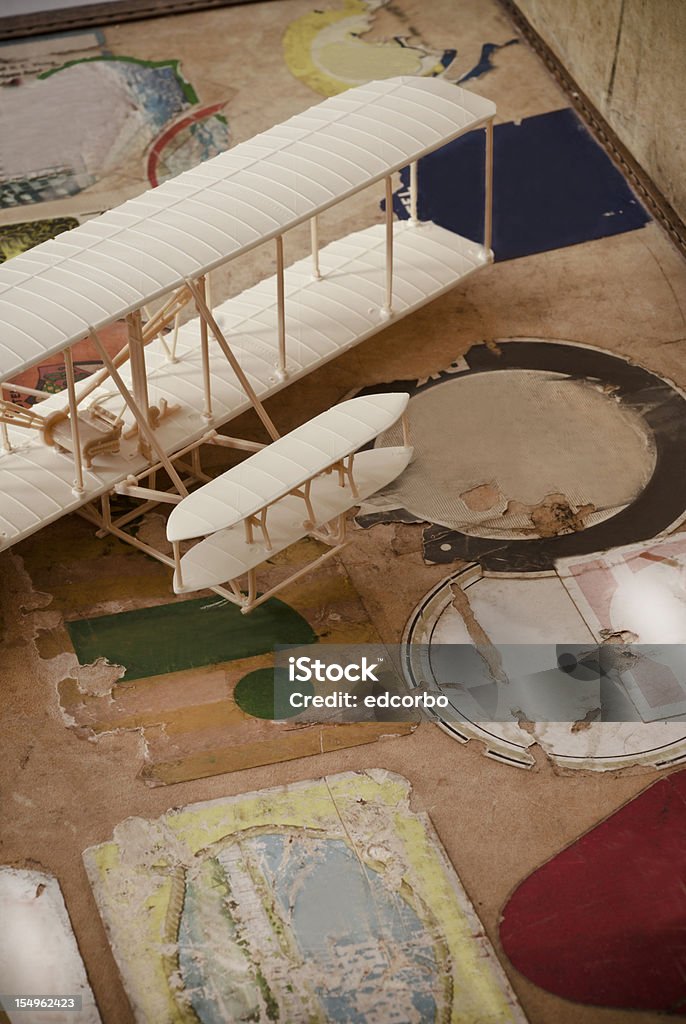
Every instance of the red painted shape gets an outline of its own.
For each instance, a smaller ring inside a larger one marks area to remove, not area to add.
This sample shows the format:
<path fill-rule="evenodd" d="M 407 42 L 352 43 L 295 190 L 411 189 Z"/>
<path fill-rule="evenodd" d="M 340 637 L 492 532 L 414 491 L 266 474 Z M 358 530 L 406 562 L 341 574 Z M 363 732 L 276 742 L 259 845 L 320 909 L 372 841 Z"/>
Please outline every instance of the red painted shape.
<path fill-rule="evenodd" d="M 506 904 L 500 929 L 502 944 L 513 965 L 534 983 L 566 999 L 595 1005 L 668 1012 L 686 1016 L 686 769 L 658 781 L 528 877 Z"/>
<path fill-rule="evenodd" d="M 195 123 L 220 112 L 226 104 L 226 100 L 211 105 L 196 109 L 167 127 L 157 138 L 148 153 L 146 173 L 152 187 L 157 187 L 158 183 L 157 171 L 160 155 L 168 143 L 180 132 Z"/>

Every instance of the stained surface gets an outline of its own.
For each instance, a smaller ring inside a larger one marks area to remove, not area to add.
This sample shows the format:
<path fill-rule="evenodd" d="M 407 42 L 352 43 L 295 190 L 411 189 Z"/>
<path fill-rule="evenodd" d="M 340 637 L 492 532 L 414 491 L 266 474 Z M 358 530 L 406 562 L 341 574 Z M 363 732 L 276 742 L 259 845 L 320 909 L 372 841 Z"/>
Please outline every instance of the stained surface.
<path fill-rule="evenodd" d="M 383 492 L 383 501 L 394 500 L 417 518 L 482 537 L 519 540 L 563 530 L 565 514 L 569 529 L 590 527 L 621 512 L 641 492 L 652 475 L 656 459 L 652 433 L 641 415 L 605 393 L 598 382 L 545 371 L 511 369 L 461 376 L 414 396 L 408 414 L 415 459 L 406 472 Z M 400 442 L 399 428 L 393 427 L 378 438 L 376 447 Z M 449 451 L 453 438 L 460 438 L 451 457 Z"/>
<path fill-rule="evenodd" d="M 0 599 L 7 639 L 0 650 L 3 728 L 0 774 L 5 797 L 2 835 L 5 862 L 38 861 L 59 878 L 103 1019 L 110 1024 L 133 1024 L 131 1009 L 99 921 L 80 860 L 83 849 L 104 839 L 130 814 L 155 819 L 174 805 L 217 798 L 346 770 L 378 765 L 411 778 L 417 807 L 427 809 L 492 941 L 496 937 L 501 907 L 524 877 L 647 785 L 654 771 L 555 772 L 534 746 L 535 769 L 514 772 L 427 724 L 412 734 L 350 749 L 335 735 L 315 747 L 312 732 L 284 730 L 278 741 L 245 734 L 245 719 L 227 724 L 217 711 L 227 691 L 226 675 L 199 669 L 112 685 L 98 697 L 95 672 L 79 669 L 60 618 L 90 617 L 172 601 L 168 569 L 118 542 L 97 539 L 88 525 L 69 516 L 0 556 Z M 657 223 L 644 228 L 488 267 L 404 322 L 391 323 L 384 333 L 268 400 L 278 429 L 290 429 L 366 384 L 427 379 L 484 339 L 509 337 L 572 338 L 686 386 L 685 270 Z M 318 6 L 313 0 L 279 0 L 107 26 L 104 45 L 112 52 L 156 61 L 176 56 L 204 105 L 231 99 L 225 111 L 235 142 L 241 141 L 312 104 L 318 97 L 282 60 L 282 38 L 289 24 Z M 304 578 L 284 596 L 325 640 L 398 639 L 413 607 L 450 569 L 423 563 L 421 529 L 397 522 L 359 533 L 327 573 Z M 460 51 L 444 77 L 455 81 L 478 64 L 485 40 L 502 45 L 515 33 L 501 5 L 491 0 L 434 0 L 424 4 L 399 0 L 380 9 L 366 41 L 402 36 L 428 51 L 454 47 Z M 555 81 L 530 47 L 520 43 L 492 55 L 493 69 L 464 85 L 497 103 L 499 119 L 510 122 L 559 108 L 564 100 Z M 545 1024 L 661 1024 L 655 1012 L 594 1007 L 560 998 L 531 983 L 503 958 L 531 1022 Z M 217 303 L 273 273 L 274 248 L 266 245 L 211 277 Z M 342 205 L 320 225 L 322 244 L 380 219 L 381 189 L 373 189 Z M 49 208 L 33 207 L 39 217 L 76 216 L 122 201 L 122 178 L 107 197 L 89 190 Z M 653 516 L 668 505 L 685 477 L 681 469 L 668 471 L 668 487 L 649 502 Z M 286 262 L 310 256 L 309 231 L 288 233 Z M 145 750 L 155 762 L 150 768 L 176 785 L 148 788 L 137 780 Z M 126 187 L 144 188 L 145 164 L 138 160 L 122 169 Z M 259 441 L 266 437 L 247 417 L 235 430 Z M 142 539 L 161 535 L 154 513 L 141 528 Z M 618 515 L 609 520 L 609 542 L 625 530 Z M 0 221 L 27 219 L 26 208 L 0 213 Z M 72 35 L 63 44 L 71 58 L 81 41 Z M 665 424 L 678 424 L 672 408 L 663 407 Z M 30 40 L 31 60 L 47 44 Z M 683 457 L 686 445 L 676 438 L 673 449 Z M 274 565 L 273 579 L 281 579 L 286 567 Z M 292 760 L 273 762 L 285 750 Z M 240 675 L 257 667 L 238 664 Z"/>
<path fill-rule="evenodd" d="M 686 477 L 682 470 L 686 428 L 686 399 L 667 381 L 629 361 L 583 345 L 532 338 L 511 338 L 477 344 L 442 370 L 420 379 L 395 381 L 382 387 L 411 393 L 408 415 L 412 421 L 416 407 L 422 461 L 388 490 L 367 501 L 356 518 L 366 528 L 381 522 L 429 522 L 422 535 L 426 562 L 478 561 L 485 570 L 499 573 L 552 571 L 555 560 L 643 540 L 679 524 L 686 506 Z M 383 389 L 374 384 L 362 393 L 375 393 Z"/>
<path fill-rule="evenodd" d="M 140 561 L 131 547 L 96 539 L 82 522 L 63 519 L 53 562 L 40 543 L 33 552 L 25 546 L 25 563 L 37 585 L 53 594 L 51 611 L 35 620 L 41 674 L 55 685 L 61 724 L 89 742 L 76 745 L 83 751 L 103 749 L 128 734 L 136 749 L 128 763 L 148 786 L 170 785 L 326 753 L 415 730 L 412 722 L 391 726 L 380 723 L 291 726 L 279 702 L 278 715 L 273 714 L 272 642 L 298 631 L 315 642 L 371 642 L 379 639 L 348 576 L 329 561 L 321 571 L 284 590 L 284 602 L 266 602 L 267 615 L 244 617 L 233 605 L 221 606 L 213 596 L 188 605 L 195 627 L 186 631 L 177 617 L 169 615 L 169 570 L 150 559 Z M 268 567 L 265 585 L 273 585 L 326 550 L 315 541 L 303 541 Z M 156 614 L 127 618 L 132 577 L 138 594 L 156 603 Z M 95 658 L 94 664 L 79 665 L 63 615 L 87 637 L 84 658 Z M 129 620 L 137 637 L 131 665 L 127 660 Z M 141 527 L 141 538 L 156 542 L 154 520 Z M 173 645 L 181 645 L 181 662 L 196 661 L 198 668 L 180 668 Z M 124 668 L 161 672 L 129 679 Z M 202 663 L 222 650 L 228 651 L 224 661 Z M 111 666 L 103 658 L 104 649 L 116 660 Z M 99 634 L 100 620 L 105 618 L 105 634 Z M 69 567 L 78 562 L 78 574 Z"/>
<path fill-rule="evenodd" d="M 500 931 L 503 948 L 516 968 L 537 984 L 565 998 L 595 1005 L 644 1009 L 686 1015 L 686 990 L 683 934 L 686 923 L 686 894 L 684 863 L 686 844 L 686 771 L 681 771 L 654 784 L 528 877 L 505 905 Z"/>
<path fill-rule="evenodd" d="M 221 849 L 207 868 L 188 879 L 179 929 L 180 971 L 194 1009 L 203 1024 L 223 1024 L 227 1008 L 243 1002 L 248 1012 L 261 1014 L 259 992 L 251 991 L 251 958 L 241 946 L 241 926 L 256 925 L 254 905 L 265 890 L 271 895 L 274 927 L 290 936 L 291 956 L 259 935 L 272 956 L 262 958 L 261 970 L 272 996 L 265 1009 L 282 1002 L 290 1021 L 303 1020 L 306 1013 L 323 1014 L 327 1021 L 388 1020 L 431 1021 L 446 1015 L 447 1006 L 436 953 L 429 930 L 410 903 L 387 890 L 382 873 L 360 862 L 351 846 L 339 838 L 316 838 L 296 829 L 257 835 Z M 212 935 L 207 926 L 215 902 L 216 931 Z M 388 954 L 389 942 L 394 952 L 392 969 Z M 346 964 L 345 974 L 339 971 L 342 957 Z M 226 970 L 226 959 L 232 958 L 231 970 Z"/>

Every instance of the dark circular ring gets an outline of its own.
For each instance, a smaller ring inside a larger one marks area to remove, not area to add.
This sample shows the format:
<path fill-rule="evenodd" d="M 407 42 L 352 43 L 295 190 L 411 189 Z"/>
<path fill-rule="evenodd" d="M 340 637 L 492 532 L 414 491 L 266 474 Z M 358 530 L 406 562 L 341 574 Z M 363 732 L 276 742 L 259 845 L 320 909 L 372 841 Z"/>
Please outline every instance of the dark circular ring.
<path fill-rule="evenodd" d="M 478 537 L 432 523 L 424 531 L 424 555 L 428 562 L 449 563 L 459 559 L 479 563 L 485 571 L 504 573 L 550 572 L 556 559 L 592 553 L 649 539 L 677 525 L 686 513 L 686 397 L 671 384 L 653 373 L 616 355 L 580 344 L 527 339 L 500 340 L 494 345 L 479 344 L 472 347 L 461 361 L 465 369 L 451 368 L 425 381 L 402 380 L 361 389 L 360 395 L 394 391 L 408 391 L 412 397 L 442 383 L 478 373 L 521 369 L 557 372 L 575 379 L 589 379 L 609 385 L 623 405 L 641 416 L 655 439 L 656 463 L 651 479 L 631 504 L 614 516 L 584 530 L 553 537 L 530 539 L 498 539 Z M 388 518 L 384 512 L 360 518 L 360 525 L 368 526 Z M 408 513 L 404 521 L 420 522 Z"/>

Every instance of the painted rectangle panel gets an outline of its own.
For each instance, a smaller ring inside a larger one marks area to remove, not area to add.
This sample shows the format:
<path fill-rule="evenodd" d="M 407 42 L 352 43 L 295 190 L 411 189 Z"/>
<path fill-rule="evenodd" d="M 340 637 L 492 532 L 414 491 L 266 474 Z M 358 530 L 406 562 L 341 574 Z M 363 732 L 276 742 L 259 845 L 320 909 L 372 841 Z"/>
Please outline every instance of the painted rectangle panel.
<path fill-rule="evenodd" d="M 410 785 L 404 777 L 373 768 L 179 808 L 154 821 L 130 819 L 118 825 L 115 839 L 84 851 L 85 865 L 137 1022 L 173 1020 L 181 1024 L 252 1020 L 256 1023 L 308 1021 L 422 1024 L 526 1024 L 526 1020 L 479 920 L 426 815 L 410 810 Z"/>

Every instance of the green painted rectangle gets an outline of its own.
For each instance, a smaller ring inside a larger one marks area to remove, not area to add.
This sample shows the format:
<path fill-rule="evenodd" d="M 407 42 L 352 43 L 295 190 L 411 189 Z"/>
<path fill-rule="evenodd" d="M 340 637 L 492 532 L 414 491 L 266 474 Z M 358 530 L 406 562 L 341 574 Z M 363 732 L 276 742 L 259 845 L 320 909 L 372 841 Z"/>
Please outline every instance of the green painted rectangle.
<path fill-rule="evenodd" d="M 91 664 L 104 657 L 109 663 L 125 666 L 125 681 L 184 670 L 269 653 L 276 644 L 310 644 L 318 642 L 316 635 L 302 616 L 282 601 L 273 598 L 244 617 L 237 606 L 224 602 L 208 603 L 207 597 L 69 622 L 67 626 L 75 652 L 81 665 Z"/>

